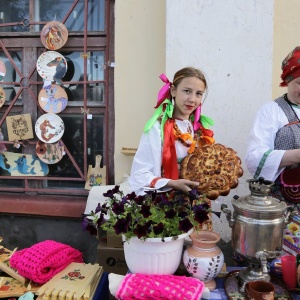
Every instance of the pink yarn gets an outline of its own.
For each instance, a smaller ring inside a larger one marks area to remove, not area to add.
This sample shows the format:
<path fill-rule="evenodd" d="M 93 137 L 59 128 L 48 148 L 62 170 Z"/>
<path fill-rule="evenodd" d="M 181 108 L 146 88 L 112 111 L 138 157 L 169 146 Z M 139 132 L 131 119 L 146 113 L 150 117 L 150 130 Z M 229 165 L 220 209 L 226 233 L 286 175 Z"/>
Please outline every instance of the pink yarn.
<path fill-rule="evenodd" d="M 184 276 L 166 275 L 156 275 L 134 274 L 126 274 L 116 293 L 116 298 L 122 300 L 131 300 L 135 299 L 140 300 L 149 299 L 158 300 L 156 299 L 175 300 L 199 300 L 205 287 L 203 282 L 198 279 Z"/>
<path fill-rule="evenodd" d="M 15 252 L 10 259 L 10 266 L 18 271 L 18 273 L 24 277 L 29 279 L 37 283 L 43 284 L 48 281 L 52 278 L 58 273 L 65 268 L 71 263 L 74 262 L 83 263 L 82 253 L 75 249 L 67 245 L 57 242 L 51 240 L 47 240 L 36 244 L 29 248 L 27 248 Z"/>

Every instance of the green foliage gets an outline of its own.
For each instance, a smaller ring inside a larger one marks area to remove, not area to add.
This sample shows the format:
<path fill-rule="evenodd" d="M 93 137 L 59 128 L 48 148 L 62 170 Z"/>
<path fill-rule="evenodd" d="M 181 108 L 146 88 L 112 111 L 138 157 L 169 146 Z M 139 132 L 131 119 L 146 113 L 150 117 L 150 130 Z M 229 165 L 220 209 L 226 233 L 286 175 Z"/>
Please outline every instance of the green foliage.
<path fill-rule="evenodd" d="M 176 237 L 181 234 L 186 233 L 190 230 L 208 219 L 208 213 L 211 211 L 205 199 L 205 195 L 198 195 L 196 190 L 192 190 L 188 195 L 178 191 L 173 191 L 165 193 L 149 192 L 142 196 L 137 196 L 134 192 L 125 196 L 118 186 L 102 195 L 108 197 L 103 204 L 98 204 L 97 208 L 84 218 L 82 226 L 92 234 L 97 234 L 97 230 L 101 227 L 104 231 L 112 231 L 117 235 L 124 235 L 127 240 L 136 235 L 139 239 L 154 238 Z"/>

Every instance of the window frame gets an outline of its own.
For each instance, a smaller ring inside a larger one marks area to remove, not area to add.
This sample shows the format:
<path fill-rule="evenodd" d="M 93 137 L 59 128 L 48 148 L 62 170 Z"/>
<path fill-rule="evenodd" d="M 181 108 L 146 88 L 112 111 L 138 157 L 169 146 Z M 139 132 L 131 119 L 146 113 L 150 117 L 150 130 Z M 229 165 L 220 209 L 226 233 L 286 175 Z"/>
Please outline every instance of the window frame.
<path fill-rule="evenodd" d="M 65 48 L 79 49 L 79 45 L 82 45 L 82 39 L 89 38 L 89 43 L 84 42 L 84 52 L 96 50 L 103 48 L 105 55 L 105 105 L 101 105 L 97 107 L 88 107 L 90 113 L 103 113 L 105 117 L 104 125 L 103 160 L 107 170 L 106 179 L 107 184 L 113 184 L 114 180 L 114 137 L 115 133 L 114 102 L 114 70 L 110 62 L 114 62 L 114 8 L 115 0 L 105 0 L 106 8 L 106 15 L 105 32 L 69 32 L 68 46 Z M 69 193 L 64 193 L 68 189 L 59 190 L 59 189 L 48 191 L 42 188 L 33 189 L 28 187 L 28 180 L 37 180 L 37 178 L 26 178 L 22 177 L 25 183 L 25 187 L 18 192 L 4 188 L 0 188 L 1 199 L 0 202 L 0 212 L 7 213 L 33 214 L 50 216 L 54 215 L 59 216 L 78 217 L 83 213 L 88 191 L 83 189 L 70 190 Z M 39 32 L 19 32 L 21 33 L 10 32 L 2 33 L 0 39 L 0 48 L 12 49 L 10 46 L 12 39 L 19 39 L 18 43 L 13 45 L 18 49 L 26 49 L 26 47 L 33 47 L 40 48 L 39 36 Z M 85 163 L 84 166 L 84 178 L 78 179 L 85 182 L 88 167 L 86 163 L 87 155 L 85 145 L 84 150 Z M 85 133 L 87 126 L 85 117 L 84 129 Z M 39 179 L 44 181 L 48 177 Z"/>

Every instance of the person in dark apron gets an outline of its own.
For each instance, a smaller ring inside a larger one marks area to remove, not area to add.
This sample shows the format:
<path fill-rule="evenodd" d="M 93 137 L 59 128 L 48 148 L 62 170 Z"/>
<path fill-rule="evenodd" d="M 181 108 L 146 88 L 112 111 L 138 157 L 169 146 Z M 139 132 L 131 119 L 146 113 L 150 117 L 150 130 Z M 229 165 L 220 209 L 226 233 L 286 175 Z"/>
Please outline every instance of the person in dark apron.
<path fill-rule="evenodd" d="M 271 192 L 271 196 L 275 197 L 291 206 L 297 206 L 300 201 L 300 168 L 300 65 L 300 46 L 293 49 L 282 62 L 281 87 L 287 87 L 287 93 L 276 99 L 263 105 L 258 111 L 252 128 L 249 137 L 245 163 L 252 176 L 256 179 L 260 177 L 274 182 Z M 284 233 L 284 241 L 283 250 L 289 254 L 295 255 L 300 252 L 300 219 L 297 213 L 288 225 Z"/>

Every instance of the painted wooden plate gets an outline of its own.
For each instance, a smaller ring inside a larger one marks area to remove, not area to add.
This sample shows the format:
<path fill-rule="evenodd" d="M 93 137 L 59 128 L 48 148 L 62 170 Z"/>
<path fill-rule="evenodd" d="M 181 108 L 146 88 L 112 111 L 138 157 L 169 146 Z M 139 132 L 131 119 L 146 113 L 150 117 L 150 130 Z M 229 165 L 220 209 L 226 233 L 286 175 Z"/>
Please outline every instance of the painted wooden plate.
<path fill-rule="evenodd" d="M 6 73 L 6 69 L 5 65 L 1 59 L 0 60 L 0 81 L 1 81 L 3 80 Z"/>
<path fill-rule="evenodd" d="M 5 94 L 5 92 L 3 88 L 1 86 L 0 88 L 0 109 L 4 104 L 6 99 Z"/>
<path fill-rule="evenodd" d="M 55 51 L 47 51 L 43 53 L 39 56 L 36 66 L 37 70 L 37 71 L 42 78 L 49 81 L 55 81 L 59 83 L 61 83 L 61 79 L 63 78 L 67 71 L 67 62 L 63 55 Z"/>
<path fill-rule="evenodd" d="M 43 27 L 43 28 L 40 35 L 42 44 L 44 45 L 44 47 L 50 50 L 55 50 L 59 49 L 63 47 L 67 41 L 68 37 L 68 31 L 65 25 L 62 23 L 58 21 L 53 21 L 48 23 Z"/>
<path fill-rule="evenodd" d="M 39 159 L 45 163 L 48 164 L 54 164 L 60 161 L 65 153 L 64 150 L 64 145 L 63 143 L 60 139 L 58 142 L 54 143 L 45 143 L 41 141 L 38 141 L 36 145 L 36 153 Z"/>
<path fill-rule="evenodd" d="M 51 85 L 44 86 L 42 90 L 40 92 L 38 96 L 38 98 L 39 104 L 44 111 L 48 113 L 59 113 L 65 109 L 67 105 L 68 101 L 68 97 L 67 94 L 63 88 L 58 85 L 54 84 L 49 84 Z"/>
<path fill-rule="evenodd" d="M 48 113 L 39 117 L 35 124 L 35 132 L 38 138 L 42 141 L 46 143 L 54 143 L 58 141 L 62 137 L 65 128 L 63 120 L 57 115 L 52 113 Z"/>

